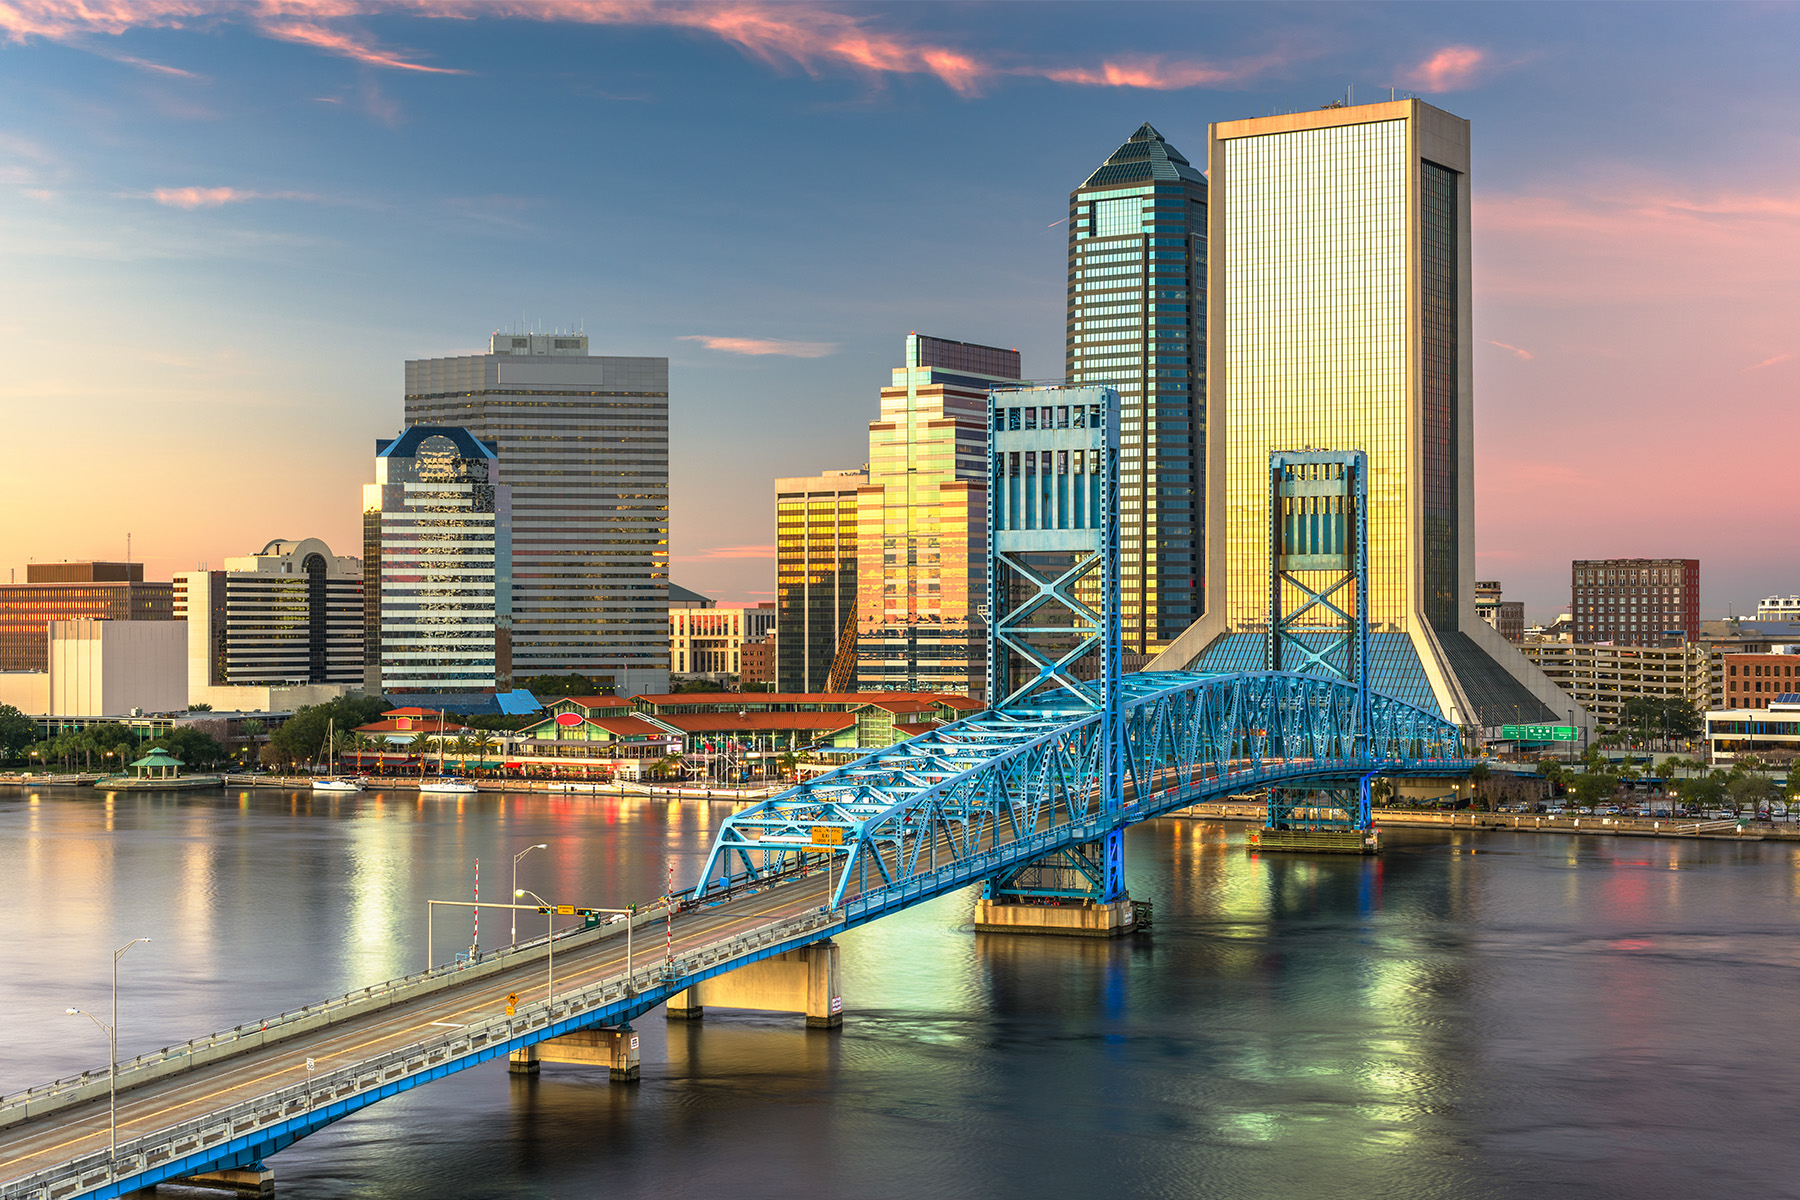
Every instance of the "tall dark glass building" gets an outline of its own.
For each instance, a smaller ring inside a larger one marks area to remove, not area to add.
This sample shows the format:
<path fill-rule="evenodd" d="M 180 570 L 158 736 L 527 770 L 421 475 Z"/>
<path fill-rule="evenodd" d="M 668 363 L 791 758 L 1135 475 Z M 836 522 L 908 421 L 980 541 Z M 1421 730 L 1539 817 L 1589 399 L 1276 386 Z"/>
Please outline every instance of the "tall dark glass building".
<path fill-rule="evenodd" d="M 1163 649 L 1199 617 L 1204 585 L 1205 309 L 1208 186 L 1205 177 L 1146 123 L 1070 195 L 1066 377 L 1072 382 L 1107 384 L 1119 390 L 1122 405 L 1121 538 L 1122 638 L 1127 654 L 1149 654 Z"/>

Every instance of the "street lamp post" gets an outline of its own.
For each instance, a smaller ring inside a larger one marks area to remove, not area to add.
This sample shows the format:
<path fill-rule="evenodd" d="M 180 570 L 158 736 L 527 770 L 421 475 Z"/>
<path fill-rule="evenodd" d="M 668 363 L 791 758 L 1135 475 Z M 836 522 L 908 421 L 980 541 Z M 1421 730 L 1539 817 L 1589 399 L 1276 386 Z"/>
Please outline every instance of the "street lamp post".
<path fill-rule="evenodd" d="M 114 952 L 112 968 L 111 1024 L 105 1023 L 84 1010 L 71 1007 L 66 1010 L 67 1015 L 85 1015 L 108 1036 L 109 1043 L 109 1135 L 110 1157 L 116 1158 L 117 1147 L 116 1094 L 118 1000 L 118 962 L 131 947 L 141 942 L 148 943 L 151 939 L 146 936 L 132 940 Z"/>
<path fill-rule="evenodd" d="M 515 898 L 529 895 L 541 906 L 545 909 L 547 916 L 547 940 L 546 944 L 547 956 L 547 1003 L 554 998 L 554 928 L 555 906 L 527 889 L 515 890 Z"/>
<path fill-rule="evenodd" d="M 524 857 L 534 850 L 549 848 L 545 844 L 537 844 L 526 848 L 513 856 L 513 862 L 512 883 L 515 899 L 518 895 L 517 880 L 518 864 Z M 517 945 L 516 910 L 514 910 L 511 919 L 511 931 L 510 944 Z"/>

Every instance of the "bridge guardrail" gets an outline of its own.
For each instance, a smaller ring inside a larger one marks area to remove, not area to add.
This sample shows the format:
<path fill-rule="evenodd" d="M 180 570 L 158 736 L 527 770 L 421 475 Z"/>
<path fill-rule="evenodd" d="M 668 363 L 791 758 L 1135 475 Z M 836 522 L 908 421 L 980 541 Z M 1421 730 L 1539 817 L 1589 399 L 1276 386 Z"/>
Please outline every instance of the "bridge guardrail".
<path fill-rule="evenodd" d="M 121 1061 L 117 1069 L 117 1089 L 121 1092 L 150 1081 L 253 1050 L 321 1026 L 382 1009 L 414 996 L 446 987 L 458 979 L 478 978 L 544 957 L 546 938 L 539 937 L 503 948 L 472 962 L 441 964 L 421 972 L 375 984 L 271 1017 L 246 1023 Z M 108 1071 L 96 1068 L 0 1097 L 0 1129 L 107 1093 Z M 617 926 L 602 925 L 597 929 L 569 929 L 556 934 L 558 947 L 574 939 L 598 941 L 621 931 Z M 645 907 L 632 920 L 633 928 L 662 917 L 664 905 L 660 902 Z"/>
<path fill-rule="evenodd" d="M 101 1152 L 0 1184 L 0 1200 L 56 1200 L 130 1179 L 256 1131 L 269 1131 L 372 1091 L 477 1052 L 630 997 L 627 987 L 647 983 L 635 996 L 654 995 L 651 1006 L 687 986 L 682 980 L 697 971 L 737 957 L 746 950 L 782 943 L 804 934 L 841 925 L 843 915 L 818 910 L 776 925 L 710 942 L 675 958 L 674 979 L 663 979 L 664 963 L 607 978 L 575 993 L 524 1006 L 514 1016 L 504 1016 L 426 1041 L 411 1044 L 121 1144 L 116 1157 Z"/>

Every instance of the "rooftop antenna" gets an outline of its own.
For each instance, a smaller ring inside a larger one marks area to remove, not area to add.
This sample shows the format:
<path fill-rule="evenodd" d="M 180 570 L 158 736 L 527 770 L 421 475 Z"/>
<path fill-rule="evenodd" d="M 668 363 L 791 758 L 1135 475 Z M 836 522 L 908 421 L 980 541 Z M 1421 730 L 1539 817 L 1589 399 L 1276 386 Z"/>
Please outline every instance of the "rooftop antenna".
<path fill-rule="evenodd" d="M 127 541 L 125 561 L 128 565 L 132 561 L 131 556 L 131 533 L 127 532 Z"/>

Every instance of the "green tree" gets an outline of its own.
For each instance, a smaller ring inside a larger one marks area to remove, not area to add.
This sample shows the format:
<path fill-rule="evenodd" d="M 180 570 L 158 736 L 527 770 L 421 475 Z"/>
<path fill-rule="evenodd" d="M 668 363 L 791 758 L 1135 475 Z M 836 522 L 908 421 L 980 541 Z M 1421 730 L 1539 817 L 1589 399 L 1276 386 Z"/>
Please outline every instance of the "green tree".
<path fill-rule="evenodd" d="M 1574 777 L 1570 787 L 1570 794 L 1576 804 L 1591 811 L 1595 805 L 1616 795 L 1620 782 L 1619 777 L 1606 772 L 1588 771 Z"/>
<path fill-rule="evenodd" d="M 603 696 L 615 694 L 613 685 L 600 683 L 588 676 L 576 672 L 563 675 L 547 674 L 533 676 L 515 684 L 538 698 L 557 698 L 569 696 Z"/>
<path fill-rule="evenodd" d="M 493 733 L 486 730 L 478 730 L 469 740 L 472 750 L 478 758 L 478 768 L 485 768 L 487 761 L 499 741 Z"/>
<path fill-rule="evenodd" d="M 192 703 L 187 706 L 187 712 L 209 712 L 213 711 L 213 706 L 208 703 Z"/>
<path fill-rule="evenodd" d="M 29 748 L 38 741 L 38 724 L 15 707 L 8 705 L 0 705 L 0 758 L 8 761 L 26 756 Z"/>
<path fill-rule="evenodd" d="M 247 759 L 253 763 L 260 761 L 259 746 L 259 740 L 267 730 L 266 723 L 259 719 L 251 718 L 240 723 L 239 729 L 248 742 Z"/>
<path fill-rule="evenodd" d="M 1725 780 L 1715 773 L 1703 771 L 1695 776 L 1681 781 L 1677 786 L 1677 793 L 1684 804 L 1704 808 L 1716 807 L 1724 799 L 1727 789 Z"/>
<path fill-rule="evenodd" d="M 1671 698 L 1663 702 L 1663 732 L 1666 744 L 1668 740 L 1691 741 L 1701 734 L 1701 716 L 1694 704 L 1685 699 Z"/>
<path fill-rule="evenodd" d="M 1492 811 L 1492 798 L 1488 786 L 1492 772 L 1486 762 L 1478 762 L 1471 767 L 1468 776 L 1472 784 L 1472 805 L 1487 811 Z"/>
<path fill-rule="evenodd" d="M 1754 815 L 1767 807 L 1779 796 L 1779 792 L 1771 778 L 1765 774 L 1747 771 L 1740 774 L 1735 772 L 1726 785 L 1735 810 L 1741 814 L 1746 808 Z"/>
<path fill-rule="evenodd" d="M 324 742 L 329 726 L 334 722 L 338 731 L 351 732 L 378 719 L 388 708 L 386 701 L 380 697 L 352 695 L 337 698 L 323 704 L 301 707 L 276 730 L 270 740 L 277 749 L 282 760 L 288 762 L 306 762 L 312 760 Z"/>
<path fill-rule="evenodd" d="M 214 737 L 202 731 L 186 727 L 175 727 L 151 744 L 162 748 L 191 768 L 203 768 L 213 766 L 228 757 L 227 751 Z"/>

